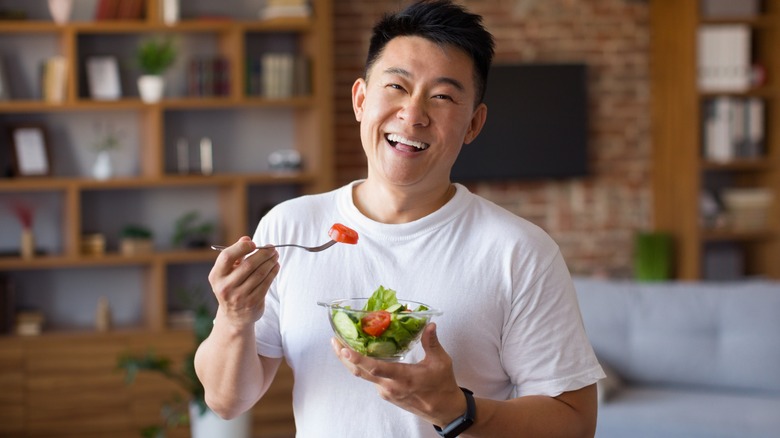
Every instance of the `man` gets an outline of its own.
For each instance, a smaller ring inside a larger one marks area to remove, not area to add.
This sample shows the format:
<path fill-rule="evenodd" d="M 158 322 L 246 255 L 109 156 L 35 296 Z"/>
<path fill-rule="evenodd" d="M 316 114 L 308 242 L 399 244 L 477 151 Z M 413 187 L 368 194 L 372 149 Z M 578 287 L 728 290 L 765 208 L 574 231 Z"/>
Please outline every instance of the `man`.
<path fill-rule="evenodd" d="M 280 204 L 262 219 L 252 240 L 259 243 L 276 242 L 318 243 L 332 224 L 340 221 L 360 234 L 358 245 L 338 245 L 316 255 L 293 249 L 259 248 L 246 236 L 221 253 L 208 277 L 219 302 L 213 333 L 199 348 L 195 365 L 206 389 L 207 403 L 220 415 L 230 418 L 252 407 L 267 390 L 283 357 L 295 372 L 294 409 L 299 437 L 416 437 L 593 436 L 596 422 L 596 381 L 604 376 L 585 335 L 569 273 L 557 246 L 541 229 L 450 182 L 450 171 L 462 146 L 476 138 L 486 119 L 487 108 L 481 101 L 493 51 L 493 38 L 481 25 L 481 18 L 448 1 L 423 1 L 382 19 L 375 27 L 364 74 L 352 87 L 353 105 L 368 163 L 368 177 L 328 193 L 298 198 Z M 332 339 L 326 315 L 316 302 L 371 294 L 380 285 L 396 290 L 400 298 L 426 303 L 444 312 L 424 331 L 421 344 L 406 357 L 407 363 L 390 363 L 364 357 Z"/>

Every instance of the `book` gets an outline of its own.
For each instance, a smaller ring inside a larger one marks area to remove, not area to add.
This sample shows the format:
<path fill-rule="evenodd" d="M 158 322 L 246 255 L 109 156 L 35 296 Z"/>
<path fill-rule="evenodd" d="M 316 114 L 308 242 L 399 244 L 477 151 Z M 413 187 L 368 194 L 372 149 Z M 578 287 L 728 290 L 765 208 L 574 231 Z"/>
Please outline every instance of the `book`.
<path fill-rule="evenodd" d="M 142 18 L 143 6 L 143 0 L 117 0 L 119 4 L 118 4 L 117 8 L 116 17 L 121 20 L 138 20 Z"/>
<path fill-rule="evenodd" d="M 55 56 L 48 59 L 44 62 L 43 73 L 43 97 L 46 102 L 53 103 L 60 103 L 65 100 L 67 85 L 67 61 L 65 57 L 59 56 Z"/>
<path fill-rule="evenodd" d="M 764 156 L 765 104 L 763 99 L 756 97 L 735 97 L 721 96 L 706 101 L 703 105 L 702 148 L 702 157 L 708 161 L 726 162 L 736 159 L 752 159 Z"/>
<path fill-rule="evenodd" d="M 119 0 L 99 0 L 96 7 L 95 14 L 95 20 L 99 21 L 116 19 L 118 16 Z"/>
<path fill-rule="evenodd" d="M 742 92 L 748 90 L 751 85 L 751 36 L 750 29 L 747 25 L 737 24 L 714 24 L 699 26 L 697 37 L 697 73 L 699 89 L 703 92 Z"/>
<path fill-rule="evenodd" d="M 260 19 L 268 20 L 276 18 L 301 17 L 310 17 L 312 14 L 312 9 L 307 0 L 268 0 L 265 5 L 261 10 L 259 16 Z"/>

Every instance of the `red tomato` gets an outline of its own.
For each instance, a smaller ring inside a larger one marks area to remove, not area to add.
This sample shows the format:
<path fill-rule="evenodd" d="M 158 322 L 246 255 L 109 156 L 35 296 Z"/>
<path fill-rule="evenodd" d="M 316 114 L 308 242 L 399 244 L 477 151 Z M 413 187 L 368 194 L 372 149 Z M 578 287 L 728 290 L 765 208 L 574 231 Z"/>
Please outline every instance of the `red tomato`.
<path fill-rule="evenodd" d="M 356 244 L 358 241 L 358 233 L 342 224 L 336 223 L 330 229 L 328 233 L 329 237 L 333 240 L 337 242 L 349 244 Z"/>
<path fill-rule="evenodd" d="M 391 320 L 391 314 L 384 310 L 380 310 L 369 313 L 361 319 L 361 325 L 364 332 L 369 335 L 375 337 L 379 336 L 389 327 Z"/>

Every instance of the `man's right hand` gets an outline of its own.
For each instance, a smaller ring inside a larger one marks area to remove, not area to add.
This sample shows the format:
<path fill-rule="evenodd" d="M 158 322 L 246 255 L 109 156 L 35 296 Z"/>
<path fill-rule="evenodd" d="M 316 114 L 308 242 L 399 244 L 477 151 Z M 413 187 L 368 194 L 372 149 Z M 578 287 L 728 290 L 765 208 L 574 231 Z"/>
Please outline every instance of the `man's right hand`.
<path fill-rule="evenodd" d="M 228 324 L 239 330 L 253 325 L 263 314 L 265 297 L 272 283 L 279 271 L 278 256 L 276 249 L 265 247 L 257 248 L 249 237 L 243 236 L 234 244 L 221 251 L 208 277 L 210 284 L 219 304 L 215 323 Z"/>

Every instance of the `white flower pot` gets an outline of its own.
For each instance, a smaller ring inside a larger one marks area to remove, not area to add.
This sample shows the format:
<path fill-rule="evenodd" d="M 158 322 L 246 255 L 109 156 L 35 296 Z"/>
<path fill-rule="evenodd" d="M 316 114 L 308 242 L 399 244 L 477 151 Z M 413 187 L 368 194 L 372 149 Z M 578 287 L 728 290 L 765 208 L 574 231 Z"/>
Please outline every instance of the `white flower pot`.
<path fill-rule="evenodd" d="M 251 410 L 231 420 L 225 420 L 221 418 L 208 408 L 202 416 L 197 403 L 190 403 L 189 409 L 190 415 L 191 438 L 210 438 L 219 437 L 242 438 L 250 438 L 251 420 Z"/>
<path fill-rule="evenodd" d="M 154 75 L 144 75 L 138 78 L 138 86 L 140 95 L 142 100 L 147 103 L 155 103 L 160 101 L 163 95 L 164 89 L 164 80 L 162 76 Z"/>
<path fill-rule="evenodd" d="M 73 5 L 73 0 L 48 0 L 48 5 L 50 13 L 54 21 L 58 24 L 64 24 L 69 21 Z"/>

